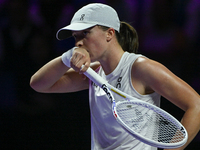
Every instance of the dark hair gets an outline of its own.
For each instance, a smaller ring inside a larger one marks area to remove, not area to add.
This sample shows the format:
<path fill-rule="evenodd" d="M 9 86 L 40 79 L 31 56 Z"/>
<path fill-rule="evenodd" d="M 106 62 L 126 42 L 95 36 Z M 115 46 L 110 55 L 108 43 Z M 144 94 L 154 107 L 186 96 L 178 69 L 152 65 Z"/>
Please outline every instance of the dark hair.
<path fill-rule="evenodd" d="M 138 51 L 139 43 L 138 39 L 138 35 L 135 29 L 129 24 L 125 22 L 121 22 L 120 27 L 120 33 L 116 32 L 116 36 L 119 43 L 124 51 L 127 51 L 131 53 L 137 53 Z"/>
<path fill-rule="evenodd" d="M 139 43 L 138 39 L 138 35 L 135 29 L 130 24 L 125 22 L 121 22 L 120 27 L 120 32 L 117 32 L 116 30 L 116 37 L 118 41 L 118 42 L 124 51 L 127 51 L 131 53 L 137 53 L 138 51 Z M 108 27 L 100 26 L 104 31 L 108 30 L 110 28 Z"/>

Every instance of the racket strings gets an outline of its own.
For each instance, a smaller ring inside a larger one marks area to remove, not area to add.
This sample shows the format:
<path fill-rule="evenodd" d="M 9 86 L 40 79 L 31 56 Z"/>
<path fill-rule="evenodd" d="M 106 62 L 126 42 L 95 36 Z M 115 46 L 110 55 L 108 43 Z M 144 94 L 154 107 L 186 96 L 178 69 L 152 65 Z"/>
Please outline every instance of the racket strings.
<path fill-rule="evenodd" d="M 171 121 L 165 116 L 163 116 L 158 113 L 154 110 L 149 109 L 142 105 L 132 104 L 131 105 L 128 101 L 127 103 L 122 103 L 116 106 L 116 110 L 119 118 L 124 122 L 124 127 L 131 132 L 133 131 L 149 139 L 153 140 L 157 142 L 166 143 L 176 143 L 182 141 L 185 137 L 184 133 Z"/>
<path fill-rule="evenodd" d="M 159 140 L 157 141 L 161 142 L 170 143 L 176 143 L 182 141 L 185 137 L 184 133 L 172 122 L 166 119 L 162 116 L 158 114 L 158 116 L 157 114 L 159 121 L 158 119 L 159 125 L 159 131 L 160 129 Z"/>

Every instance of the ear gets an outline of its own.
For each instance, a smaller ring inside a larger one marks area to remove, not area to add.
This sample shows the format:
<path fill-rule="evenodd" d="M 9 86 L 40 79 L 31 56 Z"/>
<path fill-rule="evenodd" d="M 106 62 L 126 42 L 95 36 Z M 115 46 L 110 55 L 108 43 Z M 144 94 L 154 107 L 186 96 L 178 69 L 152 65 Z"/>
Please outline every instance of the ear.
<path fill-rule="evenodd" d="M 112 39 L 115 35 L 115 30 L 112 28 L 110 28 L 107 30 L 106 37 L 107 42 L 111 41 Z"/>

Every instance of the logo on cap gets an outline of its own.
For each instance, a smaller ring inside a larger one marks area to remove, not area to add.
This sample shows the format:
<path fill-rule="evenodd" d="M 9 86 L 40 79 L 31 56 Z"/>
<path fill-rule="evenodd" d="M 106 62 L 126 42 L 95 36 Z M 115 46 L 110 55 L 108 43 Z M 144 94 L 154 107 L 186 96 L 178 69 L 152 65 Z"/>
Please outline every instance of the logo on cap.
<path fill-rule="evenodd" d="M 85 14 L 82 14 L 80 20 L 83 21 L 85 16 Z"/>

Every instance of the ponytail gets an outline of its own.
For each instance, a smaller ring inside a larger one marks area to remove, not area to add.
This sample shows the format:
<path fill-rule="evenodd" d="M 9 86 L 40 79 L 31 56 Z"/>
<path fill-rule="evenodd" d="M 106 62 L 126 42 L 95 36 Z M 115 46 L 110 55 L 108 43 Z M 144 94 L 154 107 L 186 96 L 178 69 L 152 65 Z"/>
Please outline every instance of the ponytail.
<path fill-rule="evenodd" d="M 116 36 L 119 43 L 124 51 L 127 51 L 131 53 L 137 53 L 138 51 L 139 44 L 138 37 L 136 30 L 129 24 L 125 22 L 121 22 L 120 29 L 120 33 L 116 32 Z"/>
<path fill-rule="evenodd" d="M 120 33 L 116 31 L 115 34 L 116 32 L 116 37 L 118 42 L 124 51 L 126 51 L 132 53 L 137 53 L 138 51 L 139 44 L 138 37 L 136 30 L 129 24 L 125 22 L 121 22 L 120 27 Z M 105 31 L 109 29 L 109 27 L 98 25 L 103 31 Z"/>

